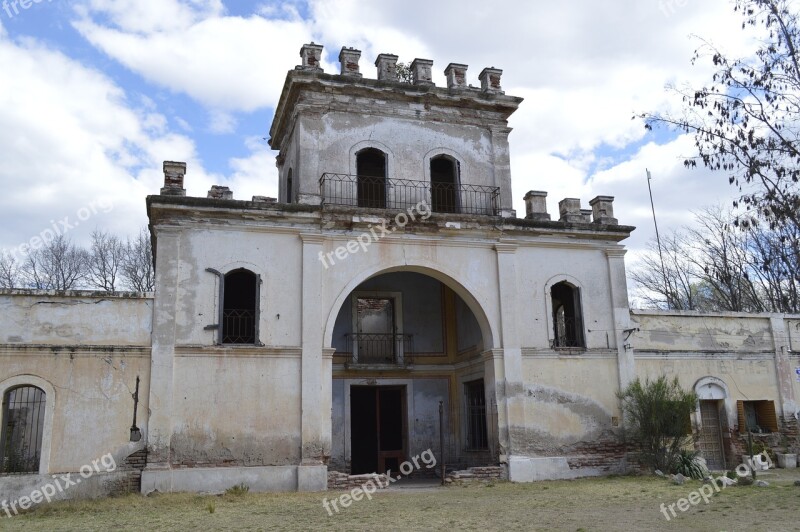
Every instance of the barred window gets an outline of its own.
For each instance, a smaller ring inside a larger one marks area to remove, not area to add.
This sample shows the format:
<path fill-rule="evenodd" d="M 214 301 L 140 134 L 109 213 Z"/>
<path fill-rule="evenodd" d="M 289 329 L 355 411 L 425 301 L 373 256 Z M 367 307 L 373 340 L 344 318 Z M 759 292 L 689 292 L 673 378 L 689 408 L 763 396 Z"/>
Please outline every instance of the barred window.
<path fill-rule="evenodd" d="M 466 446 L 467 450 L 488 450 L 486 407 L 484 385 L 483 379 L 473 381 L 464 383 L 464 388 L 466 407 L 467 411 L 466 420 L 467 424 L 466 431 Z"/>
<path fill-rule="evenodd" d="M 224 276 L 222 316 L 222 344 L 258 344 L 258 308 L 260 279 L 257 275 L 247 269 L 238 269 L 230 272 Z"/>
<path fill-rule="evenodd" d="M 2 408 L 2 431 L 0 431 L 0 442 L 2 442 L 2 461 L 0 461 L 0 474 L 7 475 L 38 473 L 40 467 L 41 451 L 44 427 L 46 395 L 44 391 L 35 386 L 19 386 L 4 393 Z"/>

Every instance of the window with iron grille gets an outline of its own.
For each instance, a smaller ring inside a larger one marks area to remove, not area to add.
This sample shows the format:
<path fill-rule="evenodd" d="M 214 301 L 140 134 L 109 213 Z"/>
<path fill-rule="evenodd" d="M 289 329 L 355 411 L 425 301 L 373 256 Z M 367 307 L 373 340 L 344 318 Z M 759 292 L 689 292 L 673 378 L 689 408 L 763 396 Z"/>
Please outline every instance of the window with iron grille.
<path fill-rule="evenodd" d="M 466 450 L 484 450 L 488 449 L 486 410 L 484 384 L 483 379 L 473 381 L 464 383 L 464 387 L 466 407 Z"/>
<path fill-rule="evenodd" d="M 385 209 L 387 204 L 386 189 L 387 172 L 386 167 L 386 155 L 380 150 L 373 148 L 365 148 L 357 153 L 356 157 L 357 177 L 357 198 L 359 207 Z"/>
<path fill-rule="evenodd" d="M 433 212 L 442 213 L 460 213 L 459 182 L 458 170 L 460 166 L 458 162 L 451 157 L 446 155 L 440 155 L 432 158 L 430 162 L 431 192 L 431 207 Z"/>
<path fill-rule="evenodd" d="M 554 337 L 553 347 L 558 348 L 579 348 L 585 346 L 581 305 L 579 289 L 564 281 L 554 285 L 551 289 L 551 297 L 553 317 Z"/>
<path fill-rule="evenodd" d="M 0 441 L 2 445 L 2 459 L 0 463 L 0 475 L 13 475 L 38 473 L 40 468 L 41 453 L 44 425 L 46 396 L 44 391 L 34 386 L 19 386 L 8 391 L 3 395 L 2 414 L 2 429 L 0 433 Z"/>
<path fill-rule="evenodd" d="M 222 293 L 221 344 L 258 344 L 259 297 L 260 277 L 247 269 L 238 269 L 230 272 L 224 276 Z"/>

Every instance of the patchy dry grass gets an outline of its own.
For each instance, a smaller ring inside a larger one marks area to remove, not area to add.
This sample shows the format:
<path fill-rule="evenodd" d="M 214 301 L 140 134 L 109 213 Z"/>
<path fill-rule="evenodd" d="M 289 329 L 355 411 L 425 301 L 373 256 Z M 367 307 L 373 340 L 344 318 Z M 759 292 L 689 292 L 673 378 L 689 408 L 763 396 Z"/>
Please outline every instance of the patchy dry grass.
<path fill-rule="evenodd" d="M 799 514 L 800 488 L 791 484 L 800 473 L 762 476 L 772 484 L 768 487 L 730 487 L 713 496 L 708 504 L 702 503 L 668 522 L 660 512 L 661 503 L 670 504 L 698 489 L 701 482 L 691 481 L 681 487 L 654 477 L 629 477 L 517 484 L 503 483 L 487 486 L 453 487 L 421 490 L 395 489 L 376 494 L 371 501 L 364 499 L 331 518 L 322 506 L 322 497 L 333 498 L 344 492 L 269 494 L 209 495 L 173 494 L 145 497 L 134 495 L 98 501 L 80 501 L 46 505 L 24 515 L 0 519 L 0 529 L 11 530 L 265 530 L 557 530 L 800 530 Z"/>

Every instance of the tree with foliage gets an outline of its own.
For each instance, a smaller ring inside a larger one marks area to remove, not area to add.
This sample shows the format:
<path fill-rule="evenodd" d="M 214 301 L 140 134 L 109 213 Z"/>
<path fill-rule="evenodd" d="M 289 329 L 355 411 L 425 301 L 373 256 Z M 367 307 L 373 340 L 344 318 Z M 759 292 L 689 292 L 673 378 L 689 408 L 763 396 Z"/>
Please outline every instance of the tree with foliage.
<path fill-rule="evenodd" d="M 621 401 L 628 431 L 633 440 L 641 446 L 642 461 L 649 467 L 671 473 L 679 461 L 681 452 L 692 440 L 688 430 L 690 415 L 694 410 L 697 400 L 696 393 L 684 390 L 680 385 L 676 376 L 671 382 L 664 375 L 653 381 L 647 379 L 643 384 L 638 378 L 617 394 Z"/>
<path fill-rule="evenodd" d="M 397 77 L 397 81 L 404 83 L 413 83 L 413 78 L 410 66 L 404 63 L 400 62 L 395 65 Z"/>
<path fill-rule="evenodd" d="M 709 170 L 727 173 L 730 183 L 738 186 L 741 193 L 740 201 L 752 215 L 742 221 L 747 225 L 763 220 L 773 228 L 788 223 L 795 226 L 800 224 L 800 55 L 800 31 L 795 4 L 789 0 L 735 0 L 734 10 L 743 16 L 742 30 L 757 34 L 759 45 L 752 55 L 742 58 L 730 57 L 707 41 L 696 51 L 693 60 L 710 59 L 716 71 L 708 85 L 698 88 L 675 89 L 683 99 L 683 115 L 643 113 L 647 128 L 666 125 L 693 135 L 698 154 L 685 160 L 686 167 L 696 167 L 700 163 Z"/>

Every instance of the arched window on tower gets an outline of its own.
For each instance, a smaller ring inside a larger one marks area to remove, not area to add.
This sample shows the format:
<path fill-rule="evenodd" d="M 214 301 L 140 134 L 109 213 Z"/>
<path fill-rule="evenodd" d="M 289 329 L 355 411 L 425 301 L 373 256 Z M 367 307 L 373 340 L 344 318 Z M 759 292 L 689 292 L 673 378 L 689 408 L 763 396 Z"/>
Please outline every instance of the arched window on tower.
<path fill-rule="evenodd" d="M 459 212 L 458 197 L 458 162 L 446 155 L 440 155 L 431 159 L 430 164 L 431 190 L 431 206 L 433 212 L 446 213 L 455 213 Z"/>
<path fill-rule="evenodd" d="M 46 395 L 44 391 L 34 386 L 24 385 L 12 389 L 4 393 L 2 407 L 2 429 L 0 433 L 0 442 L 2 454 L 0 462 L 0 475 L 6 475 L 39 473 L 41 457 L 41 452 L 44 428 Z"/>
<path fill-rule="evenodd" d="M 551 287 L 551 297 L 553 317 L 554 337 L 554 348 L 570 348 L 585 347 L 582 318 L 580 292 L 578 288 L 563 280 Z"/>
<path fill-rule="evenodd" d="M 238 269 L 230 272 L 224 276 L 221 344 L 258 344 L 259 299 L 260 277 L 247 269 Z"/>
<path fill-rule="evenodd" d="M 357 198 L 359 207 L 385 209 L 386 205 L 386 155 L 380 150 L 373 148 L 365 148 L 356 154 L 357 165 Z"/>

